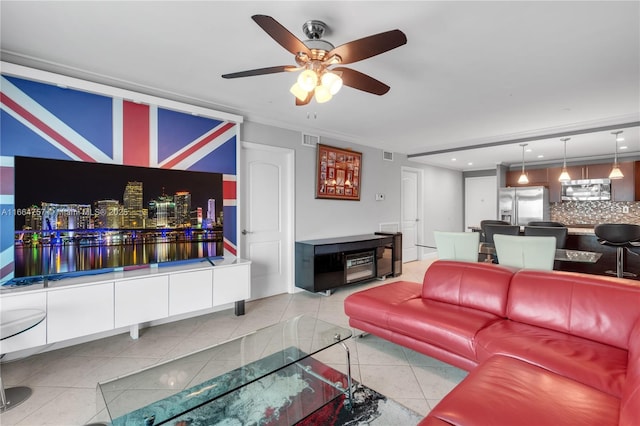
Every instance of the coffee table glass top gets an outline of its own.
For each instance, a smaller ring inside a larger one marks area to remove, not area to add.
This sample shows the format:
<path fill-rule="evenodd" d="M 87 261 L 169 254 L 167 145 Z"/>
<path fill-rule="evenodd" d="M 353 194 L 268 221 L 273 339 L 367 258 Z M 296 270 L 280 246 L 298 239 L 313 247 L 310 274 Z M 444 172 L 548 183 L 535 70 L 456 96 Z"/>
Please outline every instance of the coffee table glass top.
<path fill-rule="evenodd" d="M 309 316 L 301 315 L 220 344 L 145 369 L 131 374 L 98 384 L 98 402 L 103 401 L 114 426 L 128 424 L 157 425 L 184 414 L 293 365 L 310 356 L 350 338 L 352 334 L 351 330 L 328 323 Z"/>

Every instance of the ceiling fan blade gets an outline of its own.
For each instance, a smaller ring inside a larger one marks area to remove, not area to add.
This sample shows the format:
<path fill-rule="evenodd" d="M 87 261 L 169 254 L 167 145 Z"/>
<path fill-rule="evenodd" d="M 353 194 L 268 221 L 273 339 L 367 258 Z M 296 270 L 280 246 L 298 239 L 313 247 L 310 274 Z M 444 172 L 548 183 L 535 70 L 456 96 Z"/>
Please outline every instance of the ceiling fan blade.
<path fill-rule="evenodd" d="M 302 101 L 296 97 L 295 98 L 296 106 L 303 106 L 308 104 L 311 100 L 312 99 L 315 92 L 313 89 L 312 91 L 308 92 L 308 94 L 304 101 L 303 99 Z"/>
<path fill-rule="evenodd" d="M 341 77 L 344 85 L 373 94 L 380 95 L 384 95 L 390 90 L 389 86 L 367 75 L 353 69 L 342 67 L 337 67 L 332 69 L 332 71 L 341 72 Z"/>
<path fill-rule="evenodd" d="M 308 55 L 311 55 L 309 48 L 300 40 L 272 17 L 264 15 L 255 15 L 251 18 L 268 34 L 278 43 L 287 50 L 296 56 L 300 52 L 304 52 Z"/>
<path fill-rule="evenodd" d="M 405 34 L 401 31 L 396 29 L 360 39 L 338 46 L 328 53 L 328 58 L 335 53 L 342 58 L 341 64 L 346 64 L 355 62 L 372 57 L 406 44 L 407 40 Z"/>
<path fill-rule="evenodd" d="M 299 68 L 294 66 L 276 66 L 272 67 L 262 68 L 227 74 L 221 76 L 228 79 L 234 78 L 254 76 L 268 74 L 283 72 L 289 72 L 299 70 Z"/>

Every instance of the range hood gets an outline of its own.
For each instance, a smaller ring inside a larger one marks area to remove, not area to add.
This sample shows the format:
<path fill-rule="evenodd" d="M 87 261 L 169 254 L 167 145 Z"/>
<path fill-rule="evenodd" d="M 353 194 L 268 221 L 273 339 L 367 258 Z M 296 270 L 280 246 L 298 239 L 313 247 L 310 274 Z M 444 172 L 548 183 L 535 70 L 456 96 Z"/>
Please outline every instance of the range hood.
<path fill-rule="evenodd" d="M 561 188 L 561 200 L 587 201 L 611 200 L 611 181 L 607 178 L 603 178 L 601 179 L 573 180 L 574 181 L 563 182 Z"/>

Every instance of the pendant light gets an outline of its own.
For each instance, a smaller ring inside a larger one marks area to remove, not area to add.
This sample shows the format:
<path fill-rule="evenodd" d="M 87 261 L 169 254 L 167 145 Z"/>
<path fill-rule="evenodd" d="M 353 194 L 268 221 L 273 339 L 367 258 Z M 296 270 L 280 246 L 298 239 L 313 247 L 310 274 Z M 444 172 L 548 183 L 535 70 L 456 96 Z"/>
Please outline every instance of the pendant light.
<path fill-rule="evenodd" d="M 529 182 L 527 175 L 525 173 L 524 159 L 525 147 L 529 144 L 524 143 L 519 145 L 522 147 L 522 171 L 521 175 L 518 180 L 518 184 L 528 184 Z"/>
<path fill-rule="evenodd" d="M 561 173 L 558 180 L 561 182 L 571 181 L 571 178 L 567 170 L 566 163 L 566 142 L 571 139 L 569 138 L 561 138 L 560 140 L 564 142 L 564 150 L 563 165 Z"/>
<path fill-rule="evenodd" d="M 615 146 L 614 161 L 612 169 L 609 176 L 609 179 L 622 179 L 624 176 L 619 167 L 617 157 L 617 151 L 618 139 L 619 139 L 618 135 L 624 131 L 615 131 L 610 133 L 616 136 L 615 137 Z"/>

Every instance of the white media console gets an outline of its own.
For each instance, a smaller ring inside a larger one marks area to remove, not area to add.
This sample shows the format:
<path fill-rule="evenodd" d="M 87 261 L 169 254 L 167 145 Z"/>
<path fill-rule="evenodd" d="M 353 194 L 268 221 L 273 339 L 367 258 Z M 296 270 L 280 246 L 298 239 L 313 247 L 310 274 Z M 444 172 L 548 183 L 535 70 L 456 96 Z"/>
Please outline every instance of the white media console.
<path fill-rule="evenodd" d="M 119 333 L 128 328 L 132 338 L 137 339 L 140 325 L 168 322 L 221 309 L 236 303 L 236 315 L 244 313 L 244 300 L 250 298 L 251 261 L 239 259 L 221 259 L 212 261 L 214 265 L 206 261 L 184 265 L 156 267 L 69 278 L 24 286 L 0 289 L 0 310 L 25 309 L 39 309 L 46 312 L 46 320 L 31 329 L 0 343 L 0 353 L 4 354 L 49 345 L 76 340 L 91 340 Z"/>

